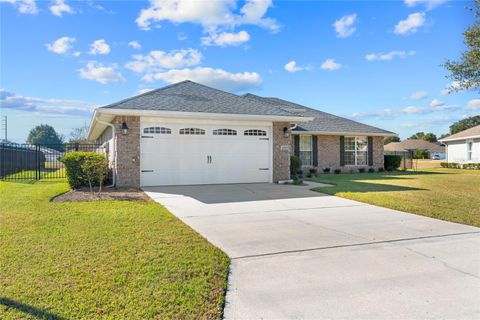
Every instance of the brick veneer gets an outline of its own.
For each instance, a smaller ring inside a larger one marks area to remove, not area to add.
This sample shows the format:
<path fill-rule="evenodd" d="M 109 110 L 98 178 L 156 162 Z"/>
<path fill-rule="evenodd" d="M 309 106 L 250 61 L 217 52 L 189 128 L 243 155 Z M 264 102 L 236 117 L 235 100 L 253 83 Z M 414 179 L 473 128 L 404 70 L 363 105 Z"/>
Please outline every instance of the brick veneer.
<path fill-rule="evenodd" d="M 384 137 L 373 137 L 373 167 L 376 169 L 385 167 L 384 166 Z"/>
<path fill-rule="evenodd" d="M 131 187 L 140 188 L 140 118 L 133 116 L 119 116 L 114 119 L 116 137 L 117 153 L 117 177 L 116 185 L 119 187 Z M 122 132 L 121 127 L 123 122 L 126 122 L 129 128 L 128 132 L 125 136 Z"/>
<path fill-rule="evenodd" d="M 291 123 L 285 122 L 274 122 L 273 127 L 273 169 L 273 182 L 277 182 L 281 180 L 285 180 L 290 179 L 290 156 L 293 152 L 291 145 L 291 136 L 285 138 L 283 129 L 286 127 L 289 128 Z"/>

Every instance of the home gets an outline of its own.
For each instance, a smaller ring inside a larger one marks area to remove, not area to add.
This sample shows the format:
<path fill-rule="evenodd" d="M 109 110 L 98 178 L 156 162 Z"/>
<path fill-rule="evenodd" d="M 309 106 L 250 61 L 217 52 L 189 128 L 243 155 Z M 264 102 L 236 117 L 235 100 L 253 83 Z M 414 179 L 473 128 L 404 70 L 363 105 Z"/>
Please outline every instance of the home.
<path fill-rule="evenodd" d="M 462 131 L 439 140 L 446 145 L 447 159 L 448 162 L 461 163 L 480 163 L 480 125 L 479 125 L 463 131 Z"/>
<path fill-rule="evenodd" d="M 383 168 L 383 138 L 397 134 L 276 98 L 266 98 L 248 94 L 241 96 L 226 92 L 190 81 L 184 81 L 95 109 L 87 139 L 104 144 L 117 186 L 139 187 L 144 186 L 269 182 L 275 182 L 290 179 L 290 155 L 300 156 L 304 168 L 327 168 L 348 171 L 361 167 Z"/>
<path fill-rule="evenodd" d="M 421 150 L 427 153 L 430 158 L 437 155 L 440 160 L 445 159 L 445 147 L 444 147 L 438 143 L 433 143 L 428 141 L 417 139 L 409 139 L 399 142 L 392 142 L 388 144 L 384 147 L 385 152 L 390 154 L 395 153 L 409 153 L 412 158 L 415 154 L 415 150 Z"/>

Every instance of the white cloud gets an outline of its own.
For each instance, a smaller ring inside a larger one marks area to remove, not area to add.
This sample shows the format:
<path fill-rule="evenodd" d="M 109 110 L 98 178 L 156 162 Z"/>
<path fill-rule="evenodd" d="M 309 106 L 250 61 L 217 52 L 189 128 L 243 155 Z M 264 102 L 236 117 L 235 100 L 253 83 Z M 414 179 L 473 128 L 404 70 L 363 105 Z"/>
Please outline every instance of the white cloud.
<path fill-rule="evenodd" d="M 423 12 L 417 12 L 408 15 L 407 19 L 399 21 L 397 25 L 395 26 L 394 33 L 397 34 L 404 35 L 414 33 L 418 31 L 418 28 L 424 25 L 426 21 L 425 18 L 425 13 Z"/>
<path fill-rule="evenodd" d="M 244 91 L 247 90 L 257 88 L 261 85 L 262 79 L 258 73 L 254 72 L 231 73 L 221 69 L 216 69 L 205 67 L 197 67 L 192 69 L 188 68 L 182 69 L 174 69 L 164 72 L 153 73 L 145 75 L 142 79 L 147 82 L 152 82 L 156 80 L 162 80 L 168 83 L 175 83 L 185 80 L 189 80 L 193 81 L 217 88 L 232 92 Z"/>
<path fill-rule="evenodd" d="M 77 51 L 72 54 L 72 55 L 76 57 L 78 57 L 82 54 L 81 53 L 80 51 Z"/>
<path fill-rule="evenodd" d="M 467 109 L 471 110 L 475 110 L 480 109 L 480 99 L 474 99 L 470 100 L 467 104 Z"/>
<path fill-rule="evenodd" d="M 420 100 L 425 98 L 428 97 L 428 93 L 424 91 L 419 91 L 411 94 L 409 98 L 413 100 Z"/>
<path fill-rule="evenodd" d="M 90 45 L 90 49 L 89 54 L 95 55 L 98 54 L 106 55 L 106 54 L 110 53 L 110 47 L 103 38 L 98 40 L 96 40 Z"/>
<path fill-rule="evenodd" d="M 144 88 L 142 89 L 138 89 L 136 93 L 138 95 L 149 92 L 153 90 L 154 90 L 156 89 L 148 88 Z"/>
<path fill-rule="evenodd" d="M 391 108 L 386 108 L 377 111 L 365 112 L 357 112 L 352 114 L 352 118 L 360 119 L 373 118 L 381 120 L 389 120 L 393 119 L 398 115 L 399 111 Z"/>
<path fill-rule="evenodd" d="M 128 44 L 128 46 L 136 50 L 138 50 L 142 49 L 142 47 L 140 43 L 136 40 L 132 41 L 131 40 Z"/>
<path fill-rule="evenodd" d="M 446 96 L 450 94 L 456 90 L 460 89 L 460 82 L 458 81 L 452 81 L 452 82 L 448 84 L 442 89 L 440 93 L 442 96 Z"/>
<path fill-rule="evenodd" d="M 402 108 L 402 112 L 408 114 L 412 114 L 421 113 L 422 111 L 419 107 L 413 106 L 409 106 L 407 107 L 403 109 Z"/>
<path fill-rule="evenodd" d="M 285 70 L 291 73 L 298 72 L 306 69 L 307 68 L 298 66 L 295 60 L 291 60 L 293 61 L 288 62 L 284 67 Z"/>
<path fill-rule="evenodd" d="M 20 13 L 25 14 L 29 14 L 33 15 L 38 13 L 38 8 L 36 4 L 35 0 L 0 0 L 0 2 L 10 3 L 15 6 Z"/>
<path fill-rule="evenodd" d="M 64 14 L 62 13 L 74 14 L 75 12 L 70 6 L 66 4 L 64 0 L 55 0 L 54 4 L 51 5 L 50 8 L 51 13 L 57 16 L 61 17 Z"/>
<path fill-rule="evenodd" d="M 274 31 L 278 30 L 279 26 L 274 19 L 264 17 L 268 9 L 272 4 L 272 0 L 248 0 L 240 10 L 240 14 L 235 13 L 236 4 L 236 0 L 214 1 L 169 0 L 150 0 L 150 5 L 147 9 L 142 9 L 136 21 L 137 25 L 144 30 L 149 30 L 152 23 L 163 21 L 169 21 L 176 24 L 189 22 L 202 25 L 205 30 L 209 31 L 213 31 L 220 27 L 234 27 L 244 24 L 257 25 Z"/>
<path fill-rule="evenodd" d="M 80 78 L 89 80 L 93 80 L 103 84 L 106 84 L 112 82 L 124 82 L 125 78 L 121 74 L 121 73 L 117 71 L 117 65 L 113 64 L 109 66 L 106 66 L 96 61 L 89 61 L 86 66 L 86 68 L 82 68 L 78 70 Z"/>
<path fill-rule="evenodd" d="M 223 47 L 228 46 L 237 46 L 241 44 L 249 41 L 250 35 L 245 31 L 241 31 L 237 33 L 223 32 L 219 34 L 217 33 L 211 33 L 209 36 L 201 38 L 202 44 L 206 46 L 219 46 Z"/>
<path fill-rule="evenodd" d="M 415 51 L 408 51 L 410 52 L 393 50 L 387 53 L 372 53 L 368 54 L 365 56 L 366 60 L 371 61 L 389 61 L 395 58 L 395 57 L 402 58 L 406 58 L 406 57 L 415 55 Z"/>
<path fill-rule="evenodd" d="M 356 14 L 350 14 L 352 15 L 347 15 L 335 21 L 333 25 L 337 34 L 337 37 L 341 38 L 345 38 L 348 37 L 353 34 L 356 30 L 355 26 L 354 26 L 356 19 Z"/>
<path fill-rule="evenodd" d="M 377 120 L 391 120 L 396 118 L 400 116 L 417 115 L 436 113 L 444 111 L 452 111 L 460 109 L 460 107 L 456 105 L 446 105 L 440 102 L 438 102 L 424 106 L 408 106 L 404 108 L 389 108 L 383 109 L 376 111 L 363 112 L 353 113 L 352 116 L 353 118 L 362 119 L 373 118 Z"/>
<path fill-rule="evenodd" d="M 144 72 L 152 72 L 161 71 L 161 69 L 168 69 L 186 67 L 196 65 L 200 63 L 202 59 L 202 55 L 198 50 L 189 48 L 190 49 L 174 50 L 168 53 L 163 51 L 150 51 L 150 53 L 146 55 L 134 55 L 132 56 L 134 60 L 126 64 L 125 67 L 137 73 Z"/>
<path fill-rule="evenodd" d="M 429 106 L 432 107 L 437 107 L 445 105 L 445 103 L 437 99 L 433 99 L 430 103 Z"/>
<path fill-rule="evenodd" d="M 414 7 L 418 5 L 425 5 L 425 7 L 429 10 L 433 9 L 438 6 L 442 4 L 448 0 L 404 0 L 405 5 L 408 7 Z"/>
<path fill-rule="evenodd" d="M 52 42 L 53 43 L 46 44 L 46 46 L 48 50 L 57 54 L 64 54 L 68 52 L 72 47 L 74 42 L 75 42 L 75 38 L 71 37 L 62 37 L 58 39 Z"/>
<path fill-rule="evenodd" d="M 321 69 L 326 70 L 332 71 L 340 69 L 343 66 L 339 63 L 336 63 L 334 59 L 328 59 L 324 61 L 321 66 Z"/>
<path fill-rule="evenodd" d="M 181 41 L 188 39 L 187 33 L 186 35 L 184 32 L 181 32 L 177 34 L 177 38 L 180 42 Z"/>

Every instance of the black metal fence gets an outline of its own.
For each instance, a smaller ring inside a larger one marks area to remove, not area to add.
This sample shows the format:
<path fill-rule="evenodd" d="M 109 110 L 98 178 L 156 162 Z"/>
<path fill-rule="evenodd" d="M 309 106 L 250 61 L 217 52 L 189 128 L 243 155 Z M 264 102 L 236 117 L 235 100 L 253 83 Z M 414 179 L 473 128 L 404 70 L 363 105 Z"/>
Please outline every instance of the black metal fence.
<path fill-rule="evenodd" d="M 64 166 L 60 159 L 68 153 L 75 151 L 88 151 L 92 152 L 103 153 L 103 148 L 97 144 L 86 144 L 69 143 L 65 144 L 41 144 L 37 145 L 31 144 L 0 144 L 0 179 L 7 180 L 29 180 L 52 179 L 57 179 L 66 178 Z"/>
<path fill-rule="evenodd" d="M 385 151 L 384 154 L 387 155 L 396 155 L 401 156 L 402 159 L 400 165 L 400 169 L 412 169 L 413 167 L 413 152 L 411 151 Z"/>

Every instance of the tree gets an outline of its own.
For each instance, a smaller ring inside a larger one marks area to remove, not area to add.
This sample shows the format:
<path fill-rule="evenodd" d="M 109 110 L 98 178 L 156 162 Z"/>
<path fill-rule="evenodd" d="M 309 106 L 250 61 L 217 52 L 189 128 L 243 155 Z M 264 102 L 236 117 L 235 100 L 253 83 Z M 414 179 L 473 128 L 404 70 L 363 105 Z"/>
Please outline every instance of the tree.
<path fill-rule="evenodd" d="M 429 133 L 425 134 L 422 138 L 422 140 L 428 141 L 433 143 L 436 142 L 437 142 L 437 138 L 435 134 L 431 133 Z"/>
<path fill-rule="evenodd" d="M 476 115 L 478 116 L 473 116 L 456 122 L 450 126 L 450 135 L 455 134 L 461 131 L 480 125 L 480 115 Z"/>
<path fill-rule="evenodd" d="M 69 142 L 71 143 L 75 143 L 86 142 L 87 140 L 88 131 L 88 127 L 85 122 L 85 124 L 83 126 L 75 128 L 73 128 L 70 134 L 70 137 Z"/>
<path fill-rule="evenodd" d="M 397 136 L 391 136 L 393 137 L 388 137 L 384 138 L 384 145 L 388 144 L 392 142 L 400 142 L 400 138 Z"/>
<path fill-rule="evenodd" d="M 470 10 L 475 12 L 475 16 L 476 18 L 472 26 L 469 27 L 464 33 L 464 42 L 467 48 L 467 50 L 461 54 L 459 61 L 446 60 L 445 64 L 443 66 L 451 73 L 447 77 L 453 80 L 454 82 L 449 89 L 450 91 L 471 90 L 471 89 L 480 91 L 480 0 L 475 0 L 475 8 L 470 8 Z"/>
<path fill-rule="evenodd" d="M 408 139 L 423 139 L 423 138 L 425 135 L 425 133 L 423 132 L 417 132 L 417 133 L 413 135 Z"/>
<path fill-rule="evenodd" d="M 64 137 L 56 132 L 52 126 L 45 124 L 39 125 L 31 129 L 27 139 L 27 143 L 36 144 L 43 144 L 52 145 L 51 148 L 59 150 L 63 149 L 59 145 L 63 144 Z"/>
<path fill-rule="evenodd" d="M 93 192 L 93 185 L 97 180 L 99 184 L 99 193 L 103 192 L 102 191 L 103 183 L 108 172 L 108 164 L 106 160 L 105 156 L 93 153 L 89 156 L 85 158 L 81 164 L 81 168 L 83 172 L 86 176 L 89 184 L 90 192 L 94 193 Z"/>

